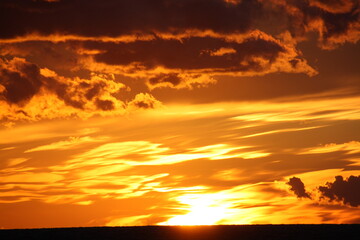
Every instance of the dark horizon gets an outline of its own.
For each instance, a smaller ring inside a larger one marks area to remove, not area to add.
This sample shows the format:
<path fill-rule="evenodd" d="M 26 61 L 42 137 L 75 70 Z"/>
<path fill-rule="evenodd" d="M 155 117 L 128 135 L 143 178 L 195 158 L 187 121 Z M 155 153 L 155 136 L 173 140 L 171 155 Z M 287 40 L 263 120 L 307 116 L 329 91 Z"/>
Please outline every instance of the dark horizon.
<path fill-rule="evenodd" d="M 221 240 L 231 240 L 240 239 L 244 240 L 251 239 L 275 239 L 279 240 L 286 239 L 332 239 L 335 237 L 343 239 L 357 239 L 360 229 L 360 224 L 306 224 L 308 225 L 299 224 L 289 225 L 283 224 L 281 225 L 243 225 L 239 226 L 231 225 L 201 226 L 143 226 L 113 227 L 101 227 L 69 228 L 38 229 L 16 230 L 0 230 L 0 237 L 13 240 L 18 239 L 51 239 L 55 240 L 72 239 L 99 239 L 106 240 L 123 238 L 129 240 L 138 239 L 159 240 L 163 239 L 174 240 L 182 239 L 186 240 L 190 240 L 194 239 L 199 240 Z"/>

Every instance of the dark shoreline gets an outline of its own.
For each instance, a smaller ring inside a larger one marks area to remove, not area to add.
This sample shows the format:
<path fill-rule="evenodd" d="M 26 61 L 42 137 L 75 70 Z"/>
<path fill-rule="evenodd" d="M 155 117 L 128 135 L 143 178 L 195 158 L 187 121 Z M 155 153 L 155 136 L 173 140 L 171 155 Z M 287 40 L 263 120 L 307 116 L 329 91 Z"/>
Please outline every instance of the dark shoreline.
<path fill-rule="evenodd" d="M 90 227 L 68 228 L 16 229 L 4 229 L 0 230 L 0 239 L 7 240 L 23 239 L 30 240 L 34 239 L 59 240 L 86 239 L 91 239 L 107 240 L 113 239 L 136 240 L 144 239 L 145 240 L 194 240 L 231 240 L 236 239 L 241 240 L 266 239 L 264 240 L 299 239 L 305 240 L 312 239 L 327 239 L 325 240 L 336 239 L 344 240 L 351 239 L 360 239 L 360 224 L 322 224 L 318 225 L 306 224 L 301 224 L 297 225 L 228 225 L 206 226 L 155 226 L 111 227 Z"/>

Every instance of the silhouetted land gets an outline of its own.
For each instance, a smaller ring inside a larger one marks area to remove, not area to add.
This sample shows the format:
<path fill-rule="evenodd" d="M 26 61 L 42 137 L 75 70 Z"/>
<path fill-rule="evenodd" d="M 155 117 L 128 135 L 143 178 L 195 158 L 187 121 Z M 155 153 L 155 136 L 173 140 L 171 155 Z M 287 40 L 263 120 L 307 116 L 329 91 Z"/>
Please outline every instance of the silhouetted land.
<path fill-rule="evenodd" d="M 297 239 L 301 240 L 316 239 L 316 240 L 323 239 L 329 240 L 334 239 L 345 240 L 352 239 L 356 240 L 360 239 L 360 224 L 353 225 L 246 225 L 214 226 L 175 227 L 161 226 L 129 227 L 100 227 L 78 228 L 31 229 L 0 230 L 0 239 L 7 240 L 19 239 L 34 240 L 39 240 L 43 239 L 50 240 L 68 240 L 77 239 L 84 240 L 91 239 L 108 240 L 112 239 L 123 240 L 218 240 L 256 240 L 260 239 L 269 240 L 288 240 Z"/>

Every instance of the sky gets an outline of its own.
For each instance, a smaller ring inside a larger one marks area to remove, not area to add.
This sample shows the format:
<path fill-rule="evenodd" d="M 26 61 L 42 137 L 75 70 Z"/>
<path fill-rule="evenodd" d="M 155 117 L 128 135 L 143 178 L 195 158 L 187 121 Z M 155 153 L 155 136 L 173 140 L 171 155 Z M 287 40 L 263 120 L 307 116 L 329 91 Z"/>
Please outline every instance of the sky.
<path fill-rule="evenodd" d="M 106 226 L 179 225 L 252 224 L 283 224 L 360 223 L 360 4 L 357 0 L 65 0 L 1 0 L 0 8 L 0 229 Z"/>

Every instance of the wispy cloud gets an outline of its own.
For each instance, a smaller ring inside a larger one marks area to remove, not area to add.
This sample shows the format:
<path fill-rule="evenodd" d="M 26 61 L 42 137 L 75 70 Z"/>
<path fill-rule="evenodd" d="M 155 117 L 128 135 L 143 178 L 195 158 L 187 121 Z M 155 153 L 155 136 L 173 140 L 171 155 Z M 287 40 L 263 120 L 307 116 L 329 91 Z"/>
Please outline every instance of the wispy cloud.
<path fill-rule="evenodd" d="M 326 144 L 316 147 L 306 149 L 301 152 L 301 154 L 319 154 L 335 152 L 340 151 L 344 151 L 350 154 L 360 153 L 360 142 L 356 141 L 350 141 L 350 142 L 339 144 L 334 143 Z"/>
<path fill-rule="evenodd" d="M 84 137 L 70 137 L 66 140 L 55 142 L 45 145 L 36 147 L 25 151 L 25 153 L 40 151 L 55 150 L 68 149 L 75 148 L 83 144 L 94 142 L 100 142 L 104 141 L 108 138 L 106 137 L 93 138 L 91 137 L 86 136 Z"/>

